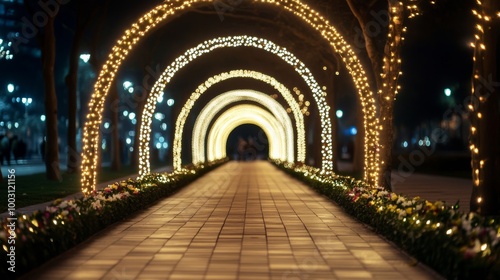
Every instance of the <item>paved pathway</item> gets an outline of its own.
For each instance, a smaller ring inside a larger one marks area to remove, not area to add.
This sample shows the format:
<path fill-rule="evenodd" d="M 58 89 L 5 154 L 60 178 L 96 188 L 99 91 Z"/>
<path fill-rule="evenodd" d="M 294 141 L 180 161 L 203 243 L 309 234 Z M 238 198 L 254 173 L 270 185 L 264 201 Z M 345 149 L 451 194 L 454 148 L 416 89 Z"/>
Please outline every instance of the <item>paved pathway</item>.
<path fill-rule="evenodd" d="M 210 173 L 168 198 L 122 222 L 113 225 L 87 241 L 27 275 L 25 279 L 215 279 L 378 279 L 438 279 L 436 275 L 421 265 L 414 266 L 411 259 L 363 225 L 351 218 L 338 207 L 300 182 L 285 175 L 267 162 L 238 163 L 233 161 Z"/>

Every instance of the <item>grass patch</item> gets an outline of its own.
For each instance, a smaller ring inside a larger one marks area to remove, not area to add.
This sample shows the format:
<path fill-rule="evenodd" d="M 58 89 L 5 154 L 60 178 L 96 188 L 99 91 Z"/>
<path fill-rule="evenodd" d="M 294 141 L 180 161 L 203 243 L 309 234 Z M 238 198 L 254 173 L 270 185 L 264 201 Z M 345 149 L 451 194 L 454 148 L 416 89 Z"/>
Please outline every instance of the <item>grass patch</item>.
<path fill-rule="evenodd" d="M 79 173 L 69 174 L 62 171 L 62 181 L 53 181 L 47 180 L 45 173 L 20 176 L 16 176 L 16 209 L 55 200 L 61 198 L 77 193 L 81 191 L 80 180 L 81 177 Z M 120 171 L 112 171 L 110 167 L 103 167 L 98 177 L 98 183 L 110 181 L 123 177 L 133 175 L 137 173 L 137 169 L 129 166 L 123 166 Z M 7 184 L 5 180 L 0 189 L 0 196 L 3 201 L 7 202 Z M 0 203 L 0 213 L 3 213 L 7 211 L 7 203 Z"/>

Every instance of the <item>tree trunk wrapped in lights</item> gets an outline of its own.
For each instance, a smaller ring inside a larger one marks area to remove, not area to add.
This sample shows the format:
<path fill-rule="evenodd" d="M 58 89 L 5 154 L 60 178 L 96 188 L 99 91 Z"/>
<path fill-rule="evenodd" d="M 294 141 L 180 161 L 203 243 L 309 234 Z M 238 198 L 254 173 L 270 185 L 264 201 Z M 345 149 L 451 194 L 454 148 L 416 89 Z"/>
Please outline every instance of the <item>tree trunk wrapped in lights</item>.
<path fill-rule="evenodd" d="M 379 107 L 380 137 L 380 146 L 378 147 L 380 155 L 380 169 L 378 185 L 391 190 L 392 150 L 394 133 L 393 130 L 393 120 L 394 102 L 399 89 L 398 80 L 401 74 L 401 47 L 404 39 L 403 36 L 406 29 L 403 23 L 407 17 L 413 17 L 418 14 L 417 8 L 411 4 L 416 1 L 408 0 L 404 2 L 389 0 L 387 6 L 387 28 L 385 44 L 381 45 L 377 40 L 379 36 L 385 34 L 381 31 L 380 34 L 373 34 L 372 26 L 373 16 L 370 12 L 378 1 L 361 2 L 354 0 L 347 0 L 348 4 L 359 23 L 364 36 L 366 51 L 371 64 L 373 73 L 373 77 L 377 91 L 377 102 Z M 379 25 L 384 23 L 379 20 Z M 382 31 L 384 26 L 379 26 Z"/>
<path fill-rule="evenodd" d="M 111 147 L 112 154 L 111 163 L 111 169 L 114 171 L 119 171 L 121 168 L 121 152 L 123 148 L 120 140 L 119 131 L 119 118 L 120 100 L 116 83 L 116 79 L 112 84 L 112 85 L 109 91 L 110 98 L 111 114 L 111 128 L 112 126 Z"/>
<path fill-rule="evenodd" d="M 473 45 L 474 51 L 473 88 L 471 102 L 469 106 L 471 122 L 470 143 L 472 158 L 473 186 L 470 210 L 485 215 L 500 216 L 500 122 L 499 101 L 500 85 L 498 67 L 498 42 L 500 35 L 500 16 L 498 0 L 486 0 L 482 2 L 478 2 L 477 9 L 472 11 L 477 17 L 475 41 Z"/>

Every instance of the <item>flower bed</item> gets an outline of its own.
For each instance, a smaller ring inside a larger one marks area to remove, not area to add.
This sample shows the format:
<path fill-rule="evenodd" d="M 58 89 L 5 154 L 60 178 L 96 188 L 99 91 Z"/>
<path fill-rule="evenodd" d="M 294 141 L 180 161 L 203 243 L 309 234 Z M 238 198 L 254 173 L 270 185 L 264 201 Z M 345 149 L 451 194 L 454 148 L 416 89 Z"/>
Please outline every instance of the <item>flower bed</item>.
<path fill-rule="evenodd" d="M 333 175 L 322 175 L 319 169 L 304 166 L 275 162 L 276 165 L 296 178 L 303 181 L 344 208 L 347 212 L 362 222 L 372 227 L 377 232 L 393 242 L 420 261 L 426 264 L 442 275 L 449 279 L 500 279 L 500 223 L 492 218 L 483 217 L 474 213 L 461 213 L 458 209 L 458 205 L 449 206 L 440 201 L 432 202 L 417 197 L 413 198 L 406 197 L 380 188 L 373 188 L 358 180 L 348 177 Z"/>
<path fill-rule="evenodd" d="M 139 180 L 130 179 L 110 185 L 101 191 L 95 191 L 90 195 L 74 200 L 56 200 L 43 211 L 37 211 L 30 215 L 17 215 L 0 221 L 0 236 L 3 252 L 0 258 L 2 262 L 2 275 L 7 275 L 13 279 L 40 265 L 48 260 L 72 247 L 113 223 L 122 220 L 136 211 L 146 208 L 156 201 L 173 193 L 207 172 L 223 164 L 225 160 L 204 165 L 192 166 L 175 173 L 150 174 Z M 15 273 L 8 270 L 12 265 L 8 263 L 15 258 Z M 10 231 L 9 226 L 13 222 L 15 226 L 15 232 Z"/>

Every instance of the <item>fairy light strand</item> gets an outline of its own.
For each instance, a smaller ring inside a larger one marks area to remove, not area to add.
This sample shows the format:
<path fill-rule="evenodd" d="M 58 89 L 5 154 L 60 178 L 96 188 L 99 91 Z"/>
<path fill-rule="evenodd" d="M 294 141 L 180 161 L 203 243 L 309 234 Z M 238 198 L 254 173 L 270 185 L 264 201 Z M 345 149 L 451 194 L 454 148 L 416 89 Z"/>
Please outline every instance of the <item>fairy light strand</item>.
<path fill-rule="evenodd" d="M 214 76 L 198 86 L 198 88 L 191 95 L 184 105 L 176 121 L 173 145 L 173 160 L 174 168 L 179 168 L 181 163 L 182 143 L 182 139 L 185 122 L 191 110 L 195 103 L 209 88 L 218 83 L 234 78 L 250 78 L 267 83 L 276 89 L 283 97 L 292 111 L 295 121 L 297 137 L 297 160 L 300 162 L 305 162 L 306 151 L 305 136 L 305 128 L 304 119 L 299 106 L 288 89 L 282 84 L 272 77 L 256 71 L 244 70 L 234 70 L 232 71 L 223 73 Z M 194 156 L 201 155 L 205 153 L 194 150 L 192 152 L 194 162 L 198 161 L 203 162 L 204 158 L 195 159 Z M 204 139 L 204 137 L 194 135 L 192 139 Z M 142 174 L 147 174 L 149 169 L 141 170 Z M 193 149 L 198 146 L 193 144 Z"/>
<path fill-rule="evenodd" d="M 493 11 L 487 8 L 482 1 L 476 0 L 476 4 L 471 13 L 475 16 L 475 28 L 474 41 L 470 43 L 471 47 L 474 49 L 473 56 L 474 67 L 472 80 L 473 79 L 471 92 L 472 100 L 478 100 L 477 105 L 469 104 L 468 108 L 471 115 L 470 147 L 472 168 L 473 184 L 474 188 L 480 188 L 482 179 L 484 167 L 487 159 L 480 153 L 480 149 L 478 128 L 483 126 L 482 123 L 486 121 L 481 110 L 486 99 L 481 92 L 475 91 L 475 86 L 480 83 L 479 79 L 481 79 L 482 73 L 481 69 L 483 66 L 484 56 L 487 50 L 485 34 L 494 21 L 500 20 L 500 11 Z M 476 197 L 472 197 L 477 205 L 481 205 L 483 202 L 482 191 L 479 190 Z"/>
<path fill-rule="evenodd" d="M 285 138 L 281 145 L 285 148 L 286 154 L 281 160 L 289 162 L 294 162 L 294 134 L 292 122 L 286 111 L 281 104 L 266 94 L 257 91 L 245 89 L 240 89 L 223 93 L 217 96 L 207 103 L 197 116 L 193 129 L 192 136 L 192 156 L 194 164 L 205 162 L 205 140 L 207 132 L 213 119 L 226 107 L 237 102 L 251 102 L 261 104 L 270 111 L 279 122 L 280 126 L 285 130 Z M 174 158 L 174 169 L 181 169 L 180 157 Z M 298 161 L 304 162 L 304 158 Z M 176 158 L 178 161 L 176 165 Z"/>
<path fill-rule="evenodd" d="M 149 160 L 150 155 L 149 146 L 151 134 L 151 125 L 154 111 L 157 103 L 157 99 L 168 83 L 179 70 L 187 65 L 192 61 L 217 49 L 221 48 L 252 47 L 264 50 L 275 55 L 293 67 L 301 76 L 309 87 L 319 110 L 321 125 L 321 138 L 323 145 L 321 148 L 322 154 L 322 169 L 327 173 L 332 171 L 333 165 L 333 147 L 331 121 L 329 115 L 330 108 L 326 102 L 326 94 L 319 85 L 309 69 L 298 59 L 294 55 L 283 48 L 266 39 L 243 35 L 244 36 L 232 36 L 215 38 L 199 44 L 195 47 L 188 50 L 174 60 L 166 69 L 155 83 L 150 94 L 147 99 L 144 109 L 140 127 L 140 148 L 139 152 L 140 174 L 146 174 L 150 171 Z M 175 142 L 176 148 L 174 151 L 174 164 L 177 169 L 180 165 L 179 156 L 181 152 L 179 143 Z M 199 96 L 195 95 L 186 105 L 192 107 Z M 180 120 L 186 118 L 188 111 L 182 111 L 179 116 Z M 176 129 L 181 132 L 182 122 L 179 127 L 176 123 Z"/>
<path fill-rule="evenodd" d="M 281 144 L 286 142 L 286 134 L 285 129 L 277 118 L 266 110 L 256 105 L 244 104 L 232 107 L 222 113 L 215 121 L 208 134 L 207 143 L 207 157 L 209 161 L 225 158 L 227 141 L 230 133 L 237 127 L 244 124 L 251 124 L 256 125 L 262 129 L 267 136 L 269 143 L 269 155 L 270 159 L 275 159 L 286 160 L 286 146 Z"/>
<path fill-rule="evenodd" d="M 82 167 L 82 190 L 85 195 L 96 187 L 97 169 L 97 164 L 99 160 L 100 138 L 100 128 L 105 99 L 118 70 L 129 53 L 141 39 L 172 15 L 188 11 L 191 7 L 214 4 L 212 0 L 190 0 L 186 1 L 172 0 L 167 0 L 142 16 L 141 18 L 130 26 L 116 43 L 102 69 L 94 86 L 94 90 L 89 103 L 89 111 L 83 132 Z M 318 32 L 331 45 L 333 49 L 342 59 L 358 91 L 363 112 L 365 135 L 364 149 L 365 155 L 364 179 L 373 186 L 377 186 L 377 180 L 380 171 L 378 147 L 379 143 L 378 120 L 376 116 L 376 110 L 374 94 L 370 89 L 366 73 L 354 51 L 332 25 L 319 13 L 299 0 L 254 0 L 250 2 L 281 7 L 285 10 L 295 15 Z"/>

